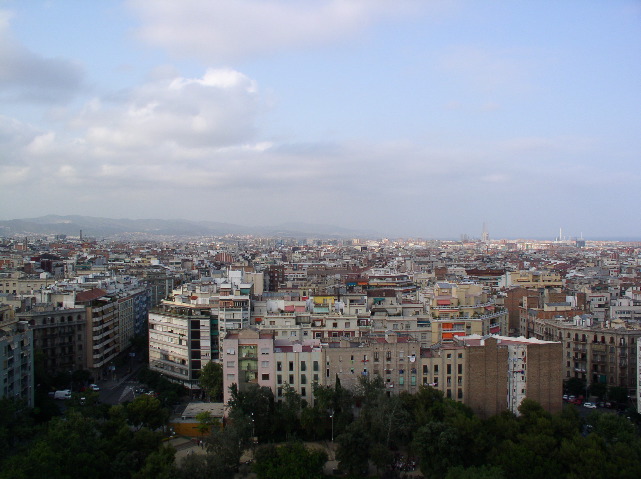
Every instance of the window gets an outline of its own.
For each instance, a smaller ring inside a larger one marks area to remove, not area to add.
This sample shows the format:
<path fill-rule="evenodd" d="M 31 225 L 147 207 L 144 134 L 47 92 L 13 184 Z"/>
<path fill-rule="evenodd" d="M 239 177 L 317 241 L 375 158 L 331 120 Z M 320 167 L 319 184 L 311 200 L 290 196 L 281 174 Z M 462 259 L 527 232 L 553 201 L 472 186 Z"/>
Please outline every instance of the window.
<path fill-rule="evenodd" d="M 233 355 L 235 354 L 235 350 L 234 348 L 230 348 L 228 349 L 227 350 L 227 354 Z"/>
<path fill-rule="evenodd" d="M 319 371 L 319 362 L 317 361 L 313 361 L 313 371 Z"/>
<path fill-rule="evenodd" d="M 278 374 L 280 375 L 277 375 L 277 384 L 282 384 L 282 375 Z"/>
<path fill-rule="evenodd" d="M 303 387 L 301 389 L 301 396 L 305 397 L 306 395 L 306 389 L 307 388 Z"/>
<path fill-rule="evenodd" d="M 306 375 L 302 374 L 304 375 L 301 375 L 300 380 L 300 384 L 307 384 L 307 382 Z"/>
<path fill-rule="evenodd" d="M 227 377 L 228 381 L 235 381 L 235 374 L 231 373 L 226 375 L 228 376 Z"/>
<path fill-rule="evenodd" d="M 447 374 L 451 374 L 452 370 L 451 364 L 447 364 Z"/>
<path fill-rule="evenodd" d="M 262 378 L 263 381 L 269 381 L 269 376 L 271 375 L 267 374 L 262 374 L 261 378 Z"/>
<path fill-rule="evenodd" d="M 232 368 L 235 367 L 235 361 L 227 361 L 227 366 L 228 368 Z"/>
<path fill-rule="evenodd" d="M 387 351 L 386 354 L 386 361 L 391 361 L 391 353 L 392 355 L 391 351 Z"/>
<path fill-rule="evenodd" d="M 293 361 L 289 361 L 289 371 L 294 371 L 294 363 Z"/>
<path fill-rule="evenodd" d="M 350 328 L 350 322 L 345 322 L 345 326 L 343 327 L 347 328 Z"/>
<path fill-rule="evenodd" d="M 458 364 L 457 368 L 458 374 L 462 374 L 463 372 L 463 366 L 462 364 Z"/>
<path fill-rule="evenodd" d="M 261 361 L 261 367 L 266 368 L 270 367 L 269 366 L 269 361 Z"/>
<path fill-rule="evenodd" d="M 291 375 L 290 373 L 289 378 L 289 384 L 294 384 L 294 375 Z"/>
<path fill-rule="evenodd" d="M 277 363 L 277 371 L 282 371 L 282 364 L 279 360 Z"/>
<path fill-rule="evenodd" d="M 438 374 L 439 370 L 439 366 L 438 365 L 434 365 L 434 366 L 433 370 L 434 374 Z"/>
<path fill-rule="evenodd" d="M 399 376 L 399 385 L 404 385 L 404 376 Z"/>

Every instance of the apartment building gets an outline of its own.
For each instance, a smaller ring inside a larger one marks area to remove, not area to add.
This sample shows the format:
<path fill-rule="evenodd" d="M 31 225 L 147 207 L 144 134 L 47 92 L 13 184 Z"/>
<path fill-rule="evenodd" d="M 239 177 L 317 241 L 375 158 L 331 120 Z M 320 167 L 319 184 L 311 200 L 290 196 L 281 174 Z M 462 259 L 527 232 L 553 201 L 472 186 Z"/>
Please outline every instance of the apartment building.
<path fill-rule="evenodd" d="M 603 322 L 594 320 L 589 314 L 568 319 L 562 318 L 538 319 L 531 324 L 530 336 L 544 340 L 559 341 L 563 343 L 563 356 L 561 360 L 561 372 L 564 379 L 572 377 L 586 380 L 588 384 L 597 383 L 626 388 L 632 396 L 636 394 L 637 382 L 637 344 L 641 338 L 641 326 L 634 323 L 625 323 L 622 319 Z"/>
<path fill-rule="evenodd" d="M 238 386 L 239 391 L 243 391 L 251 384 L 268 387 L 275 392 L 276 374 L 282 374 L 284 359 L 282 355 L 279 363 L 281 371 L 277 369 L 276 364 L 274 342 L 274 334 L 270 331 L 259 331 L 252 329 L 246 328 L 241 330 L 228 331 L 223 338 L 221 359 L 223 367 L 224 402 L 228 403 L 230 396 L 229 388 L 233 383 Z"/>
<path fill-rule="evenodd" d="M 455 342 L 451 344 L 429 348 L 421 349 L 420 367 L 421 375 L 421 385 L 432 387 L 439 390 L 448 398 L 463 402 L 467 399 L 467 378 L 468 374 L 466 370 L 466 348 L 461 344 Z"/>
<path fill-rule="evenodd" d="M 149 314 L 149 368 L 165 375 L 170 379 L 181 384 L 190 389 L 199 389 L 198 380 L 202 367 L 210 361 L 219 359 L 218 317 L 209 304 L 192 304 L 165 300 L 158 308 L 152 309 Z"/>
<path fill-rule="evenodd" d="M 314 402 L 313 389 L 314 384 L 323 384 L 322 372 L 324 355 L 319 341 L 294 342 L 279 340 L 275 340 L 274 345 L 275 376 L 276 386 L 275 395 L 278 401 L 282 398 L 285 385 L 289 386 L 312 406 Z"/>
<path fill-rule="evenodd" d="M 485 337 L 472 336 L 460 339 L 466 349 L 466 364 L 463 369 L 467 374 L 467 389 L 463 402 L 474 410 L 480 417 L 488 417 L 506 410 L 518 414 L 518 408 L 525 398 L 535 400 L 548 412 L 554 413 L 562 410 L 562 381 L 561 368 L 562 346 L 561 342 L 544 341 L 533 339 L 495 336 Z"/>
<path fill-rule="evenodd" d="M 25 400 L 29 407 L 34 407 L 34 362 L 33 333 L 26 322 L 15 320 L 11 308 L 0 304 L 0 397 Z"/>
<path fill-rule="evenodd" d="M 48 304 L 37 304 L 28 311 L 16 313 L 16 318 L 27 323 L 33 332 L 33 342 L 35 350 L 41 353 L 44 368 L 50 374 L 87 369 L 87 308 L 61 308 Z"/>
<path fill-rule="evenodd" d="M 468 282 L 459 283 L 437 282 L 432 293 L 428 298 L 432 318 L 431 322 L 432 344 L 444 344 L 451 343 L 455 338 L 468 335 L 508 334 L 508 313 L 506 309 L 499 305 L 488 295 L 480 284 Z"/>

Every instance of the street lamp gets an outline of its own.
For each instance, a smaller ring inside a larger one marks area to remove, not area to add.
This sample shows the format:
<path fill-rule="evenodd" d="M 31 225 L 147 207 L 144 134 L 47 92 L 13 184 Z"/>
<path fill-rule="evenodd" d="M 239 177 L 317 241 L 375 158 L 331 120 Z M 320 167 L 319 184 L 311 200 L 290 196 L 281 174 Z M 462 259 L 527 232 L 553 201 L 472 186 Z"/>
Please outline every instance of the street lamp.
<path fill-rule="evenodd" d="M 330 412 L 329 416 L 331 420 L 331 442 L 333 442 L 334 434 L 334 425 L 333 427 L 334 421 L 333 422 L 334 415 L 334 411 L 332 410 L 330 410 Z"/>

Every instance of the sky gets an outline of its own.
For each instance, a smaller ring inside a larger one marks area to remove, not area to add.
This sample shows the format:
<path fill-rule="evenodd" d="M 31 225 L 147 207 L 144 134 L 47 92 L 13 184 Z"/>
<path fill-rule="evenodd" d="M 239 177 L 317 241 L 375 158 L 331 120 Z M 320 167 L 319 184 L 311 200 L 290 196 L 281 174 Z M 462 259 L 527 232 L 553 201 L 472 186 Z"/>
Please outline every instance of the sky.
<path fill-rule="evenodd" d="M 261 226 L 297 222 L 376 231 L 388 236 L 438 238 L 480 237 L 484 223 L 491 238 L 557 237 L 561 227 L 565 237 L 641 239 L 641 1 L 543 0 L 532 2 L 460 0 L 93 0 L 0 0 L 0 219 L 30 218 L 51 214 L 107 217 L 206 220 Z"/>

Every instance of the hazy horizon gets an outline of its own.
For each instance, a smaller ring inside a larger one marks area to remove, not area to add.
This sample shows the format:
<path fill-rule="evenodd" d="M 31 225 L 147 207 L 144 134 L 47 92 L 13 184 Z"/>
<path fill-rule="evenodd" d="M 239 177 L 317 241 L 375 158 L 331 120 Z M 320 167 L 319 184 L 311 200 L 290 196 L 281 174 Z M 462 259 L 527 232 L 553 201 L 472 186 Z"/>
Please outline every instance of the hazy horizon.
<path fill-rule="evenodd" d="M 641 130 L 641 4 L 634 0 L 515 3 L 491 3 L 466 0 L 311 0 L 305 3 L 282 0 L 222 0 L 73 2 L 59 0 L 7 1 L 0 5 L 0 152 L 0 218 L 34 218 L 56 211 L 83 216 L 203 220 L 237 224 L 270 225 L 291 222 L 332 225 L 405 237 L 441 238 L 480 237 L 485 222 L 491 238 L 555 237 L 560 227 L 568 237 L 641 238 L 640 190 Z"/>

